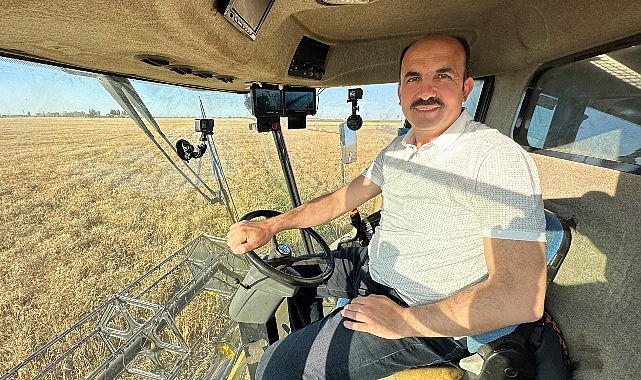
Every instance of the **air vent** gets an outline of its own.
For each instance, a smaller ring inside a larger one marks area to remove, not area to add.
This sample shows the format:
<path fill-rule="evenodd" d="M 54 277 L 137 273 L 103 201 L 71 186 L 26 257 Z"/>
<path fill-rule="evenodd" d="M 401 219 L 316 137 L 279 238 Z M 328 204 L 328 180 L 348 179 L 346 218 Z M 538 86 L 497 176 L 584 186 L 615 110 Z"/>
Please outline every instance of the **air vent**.
<path fill-rule="evenodd" d="M 166 66 L 170 64 L 170 60 L 168 58 L 160 56 L 148 55 L 139 55 L 141 56 L 136 56 L 137 59 L 144 63 L 154 66 Z"/>
<path fill-rule="evenodd" d="M 194 75 L 198 77 L 207 79 L 208 78 L 212 78 L 214 77 L 214 73 L 209 72 L 205 71 L 194 71 L 193 74 Z"/>
<path fill-rule="evenodd" d="M 237 78 L 235 78 L 231 76 L 219 75 L 220 76 L 216 76 L 216 80 L 217 79 L 225 83 L 233 83 L 233 81 Z"/>
<path fill-rule="evenodd" d="M 179 66 L 175 65 L 177 66 L 168 66 L 169 70 L 177 73 L 183 75 L 187 74 L 191 74 L 193 71 L 193 69 L 191 67 L 187 66 Z"/>
<path fill-rule="evenodd" d="M 360 5 L 367 4 L 374 1 L 375 0 L 317 0 L 320 4 L 327 5 Z"/>

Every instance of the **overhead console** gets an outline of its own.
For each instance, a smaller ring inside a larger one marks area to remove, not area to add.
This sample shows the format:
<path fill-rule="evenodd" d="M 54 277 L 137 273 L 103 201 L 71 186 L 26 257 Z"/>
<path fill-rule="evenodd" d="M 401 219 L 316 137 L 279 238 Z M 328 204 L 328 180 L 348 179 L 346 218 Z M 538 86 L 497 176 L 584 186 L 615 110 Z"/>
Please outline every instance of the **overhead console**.
<path fill-rule="evenodd" d="M 318 80 L 321 80 L 325 72 L 325 64 L 329 49 L 329 45 L 313 39 L 307 36 L 303 36 L 290 63 L 288 75 Z"/>

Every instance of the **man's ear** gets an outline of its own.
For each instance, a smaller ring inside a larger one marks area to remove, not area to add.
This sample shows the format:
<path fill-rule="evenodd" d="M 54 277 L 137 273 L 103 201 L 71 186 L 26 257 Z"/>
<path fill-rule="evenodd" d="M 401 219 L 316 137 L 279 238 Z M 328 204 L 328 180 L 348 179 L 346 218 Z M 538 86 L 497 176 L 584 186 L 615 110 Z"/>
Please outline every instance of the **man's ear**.
<path fill-rule="evenodd" d="M 474 80 L 472 77 L 468 77 L 464 82 L 463 87 L 463 100 L 465 101 L 471 92 L 474 86 Z"/>
<path fill-rule="evenodd" d="M 397 87 L 397 96 L 399 101 L 399 105 L 400 105 L 401 99 L 401 84 L 400 81 Z"/>

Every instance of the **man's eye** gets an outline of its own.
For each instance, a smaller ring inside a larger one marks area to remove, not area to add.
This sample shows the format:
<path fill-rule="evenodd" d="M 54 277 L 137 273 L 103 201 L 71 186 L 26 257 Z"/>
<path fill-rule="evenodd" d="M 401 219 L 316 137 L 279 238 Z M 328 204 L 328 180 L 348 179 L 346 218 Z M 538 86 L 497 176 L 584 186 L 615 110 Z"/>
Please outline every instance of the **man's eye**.
<path fill-rule="evenodd" d="M 407 80 L 407 82 L 413 82 L 418 80 L 418 77 L 409 77 Z"/>
<path fill-rule="evenodd" d="M 452 77 L 448 74 L 442 73 L 438 74 L 437 73 L 437 78 L 442 79 L 449 79 Z"/>

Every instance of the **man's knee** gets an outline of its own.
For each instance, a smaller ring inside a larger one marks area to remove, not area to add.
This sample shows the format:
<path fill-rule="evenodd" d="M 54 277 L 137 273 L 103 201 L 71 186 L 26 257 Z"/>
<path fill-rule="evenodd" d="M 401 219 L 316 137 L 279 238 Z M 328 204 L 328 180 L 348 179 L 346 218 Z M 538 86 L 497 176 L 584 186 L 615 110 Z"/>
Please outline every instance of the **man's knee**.
<path fill-rule="evenodd" d="M 258 364 L 255 379 L 258 380 L 263 379 L 267 380 L 274 379 L 298 379 L 302 378 L 307 357 L 311 348 L 307 338 L 304 332 L 299 330 L 276 342 L 266 349 Z"/>
<path fill-rule="evenodd" d="M 328 369 L 332 372 L 338 372 L 343 373 L 347 367 L 347 354 L 344 350 L 349 346 L 349 342 L 352 332 L 344 327 L 338 310 L 335 310 L 326 317 L 300 330 L 295 331 L 267 348 L 260 361 L 257 370 L 256 379 L 287 379 L 301 378 L 305 375 L 311 378 L 326 378 Z M 329 356 L 333 358 L 331 364 L 327 362 Z M 341 352 L 343 355 L 334 355 Z"/>
<path fill-rule="evenodd" d="M 283 341 L 277 341 L 266 349 L 257 366 L 255 378 L 257 380 L 265 379 L 292 378 L 291 374 L 287 377 L 282 377 L 285 375 L 283 371 L 290 367 L 283 362 L 281 355 L 274 355 L 274 353 L 282 342 Z M 284 370 L 278 372 L 274 369 L 280 367 Z M 295 365 L 293 362 L 289 364 Z"/>

